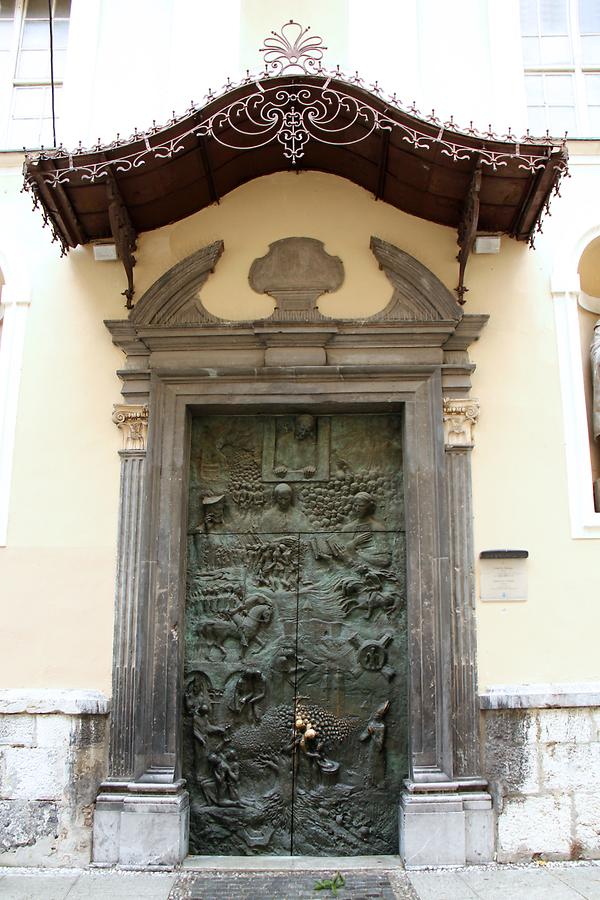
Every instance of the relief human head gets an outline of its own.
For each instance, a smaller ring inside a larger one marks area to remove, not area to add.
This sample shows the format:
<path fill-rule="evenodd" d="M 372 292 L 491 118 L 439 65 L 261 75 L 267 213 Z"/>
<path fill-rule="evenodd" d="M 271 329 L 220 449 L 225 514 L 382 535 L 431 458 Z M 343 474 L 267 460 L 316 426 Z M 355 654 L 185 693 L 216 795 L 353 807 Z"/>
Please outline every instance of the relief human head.
<path fill-rule="evenodd" d="M 352 507 L 355 514 L 361 519 L 371 515 L 375 512 L 376 505 L 373 496 L 367 492 L 358 492 L 354 497 L 352 503 Z"/>
<path fill-rule="evenodd" d="M 310 438 L 314 438 L 316 433 L 316 421 L 315 417 L 309 414 L 301 414 L 295 417 L 295 438 L 300 441 Z"/>
<path fill-rule="evenodd" d="M 205 525 L 209 526 L 214 525 L 222 524 L 224 519 L 224 495 L 204 497 L 202 501 Z"/>
<path fill-rule="evenodd" d="M 280 511 L 285 512 L 290 509 L 293 499 L 293 492 L 291 487 L 286 483 L 278 483 L 273 490 L 273 500 Z"/>

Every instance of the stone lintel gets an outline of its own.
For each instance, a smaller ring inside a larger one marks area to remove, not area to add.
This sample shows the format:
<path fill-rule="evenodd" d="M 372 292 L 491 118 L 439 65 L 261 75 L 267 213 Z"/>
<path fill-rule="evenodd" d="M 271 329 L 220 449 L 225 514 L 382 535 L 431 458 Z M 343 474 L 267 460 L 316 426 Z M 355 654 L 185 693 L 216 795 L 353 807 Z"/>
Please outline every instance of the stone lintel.
<path fill-rule="evenodd" d="M 100 691 L 92 690 L 66 689 L 0 689 L 0 715 L 27 714 L 106 715 L 110 709 L 110 699 Z"/>
<path fill-rule="evenodd" d="M 557 708 L 600 707 L 600 682 L 585 682 L 583 683 L 547 683 L 504 685 L 490 687 L 487 691 L 481 693 L 479 698 L 481 710 L 532 709 Z"/>

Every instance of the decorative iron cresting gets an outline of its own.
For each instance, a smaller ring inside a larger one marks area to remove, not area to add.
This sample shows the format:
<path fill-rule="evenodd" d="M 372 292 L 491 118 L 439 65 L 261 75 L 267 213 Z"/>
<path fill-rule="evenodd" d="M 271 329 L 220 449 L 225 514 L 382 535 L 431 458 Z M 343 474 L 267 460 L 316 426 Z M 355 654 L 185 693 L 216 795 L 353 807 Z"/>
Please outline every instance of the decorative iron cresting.
<path fill-rule="evenodd" d="M 239 153 L 278 144 L 290 167 L 302 165 L 308 143 L 315 142 L 328 147 L 349 147 L 365 142 L 376 133 L 382 137 L 380 183 L 375 196 L 382 197 L 390 135 L 400 136 L 401 142 L 420 152 L 437 152 L 456 163 L 470 161 L 480 174 L 485 166 L 494 173 L 510 164 L 533 177 L 532 191 L 538 190 L 546 170 L 553 172 L 550 187 L 541 194 L 532 223 L 522 235 L 532 244 L 553 194 L 558 194 L 560 179 L 567 171 L 566 141 L 534 138 L 529 133 L 518 139 L 510 129 L 503 135 L 470 127 L 460 128 L 451 116 L 446 122 L 434 114 L 423 115 L 415 104 L 405 106 L 395 94 L 386 94 L 377 82 L 368 85 L 356 72 L 351 74 L 321 65 L 326 48 L 321 38 L 291 19 L 277 32 L 271 32 L 260 51 L 266 68 L 258 75 L 247 74 L 239 82 L 228 80 L 218 93 L 209 90 L 203 106 L 192 103 L 181 117 L 173 117 L 162 127 L 155 125 L 124 140 L 118 136 L 112 143 L 68 151 L 63 147 L 25 155 L 24 189 L 32 194 L 34 208 L 41 206 L 45 225 L 49 226 L 65 255 L 70 246 L 87 242 L 64 188 L 114 180 L 114 175 L 135 172 L 153 160 L 169 160 L 188 151 L 194 141 L 202 154 L 213 201 L 219 199 L 207 153 L 208 141 Z M 479 200 L 470 188 L 459 225 L 460 273 L 457 293 L 461 303 L 465 300 L 464 272 L 477 228 L 476 206 Z M 132 269 L 134 262 L 135 232 L 120 230 L 119 256 L 126 269 L 128 284 L 124 292 L 130 308 L 134 291 Z M 49 200 L 53 193 L 62 200 L 63 214 Z M 239 88 L 249 88 L 241 97 Z M 114 155 L 123 146 L 123 154 Z"/>
<path fill-rule="evenodd" d="M 68 160 L 68 168 L 41 172 L 44 182 L 51 187 L 69 183 L 74 175 L 92 182 L 107 176 L 110 170 L 124 173 L 143 166 L 147 158 L 170 158 L 183 150 L 187 137 L 209 137 L 232 150 L 257 149 L 275 141 L 282 145 L 284 155 L 294 165 L 303 157 L 306 144 L 312 140 L 336 146 L 346 146 L 366 140 L 373 132 L 400 129 L 403 140 L 418 149 L 431 149 L 434 145 L 454 161 L 478 158 L 482 164 L 495 170 L 516 159 L 520 169 L 535 173 L 548 163 L 548 144 L 556 151 L 564 149 L 565 141 L 553 141 L 547 132 L 543 145 L 528 132 L 519 139 L 510 130 L 501 136 L 491 130 L 477 131 L 471 122 L 467 128 L 458 127 L 452 116 L 445 122 L 434 113 L 424 114 L 413 104 L 406 107 L 395 94 L 386 94 L 378 83 L 368 84 L 357 73 L 344 73 L 338 65 L 333 71 L 322 67 L 321 60 L 325 48 L 320 37 L 308 36 L 309 32 L 291 19 L 278 33 L 273 32 L 261 48 L 267 68 L 256 77 L 249 73 L 237 82 L 229 79 L 218 93 L 209 90 L 205 97 L 206 105 L 244 85 L 255 84 L 256 91 L 244 98 L 236 100 L 174 136 L 167 136 L 171 128 L 204 108 L 193 102 L 181 117 L 173 117 L 162 127 L 155 125 L 141 133 L 136 128 L 130 137 L 86 148 L 81 145 L 69 152 L 61 145 L 56 149 L 26 155 L 26 164 L 38 165 L 44 160 Z M 349 92 L 346 87 L 365 90 L 383 101 L 390 113 L 397 110 L 419 120 L 410 126 L 375 108 L 368 100 Z M 78 161 L 88 154 L 111 150 L 135 142 L 144 144 L 121 158 L 84 163 Z M 474 147 L 460 141 L 460 135 L 504 144 L 499 148 Z M 25 170 L 25 189 L 37 192 L 37 186 L 29 173 Z M 300 76 L 303 80 L 281 83 L 276 79 L 291 74 Z M 357 122 L 365 129 L 357 137 L 352 130 Z M 343 111 L 346 122 L 341 128 L 336 115 Z M 248 125 L 242 128 L 243 112 L 248 116 Z M 566 159 L 558 166 L 566 172 Z M 304 80 L 316 76 L 318 81 Z"/>

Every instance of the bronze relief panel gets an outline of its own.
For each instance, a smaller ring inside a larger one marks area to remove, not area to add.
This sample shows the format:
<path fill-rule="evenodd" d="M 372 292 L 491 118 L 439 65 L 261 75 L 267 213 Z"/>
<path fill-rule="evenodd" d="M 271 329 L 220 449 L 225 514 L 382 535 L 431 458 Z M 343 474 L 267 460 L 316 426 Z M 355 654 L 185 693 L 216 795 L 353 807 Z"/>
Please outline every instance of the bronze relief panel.
<path fill-rule="evenodd" d="M 193 420 L 190 472 L 184 716 L 184 771 L 191 797 L 190 852 L 224 854 L 361 854 L 397 852 L 397 803 L 407 768 L 407 671 L 404 522 L 400 417 L 381 415 L 300 416 L 206 417 Z"/>

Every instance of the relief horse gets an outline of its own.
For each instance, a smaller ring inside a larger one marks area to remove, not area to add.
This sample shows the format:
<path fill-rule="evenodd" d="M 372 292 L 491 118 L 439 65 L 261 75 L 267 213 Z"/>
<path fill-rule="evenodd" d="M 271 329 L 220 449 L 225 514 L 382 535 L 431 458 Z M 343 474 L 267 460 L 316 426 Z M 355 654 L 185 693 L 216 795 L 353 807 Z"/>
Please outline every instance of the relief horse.
<path fill-rule="evenodd" d="M 227 639 L 239 643 L 240 656 L 244 656 L 251 643 L 255 642 L 262 648 L 264 643 L 259 636 L 260 630 L 271 622 L 273 612 L 271 604 L 263 598 L 252 598 L 229 613 L 222 613 L 219 618 L 207 619 L 200 626 L 198 630 L 199 636 L 207 648 L 208 656 L 213 647 L 217 648 L 224 659 L 227 655 L 225 645 Z"/>

